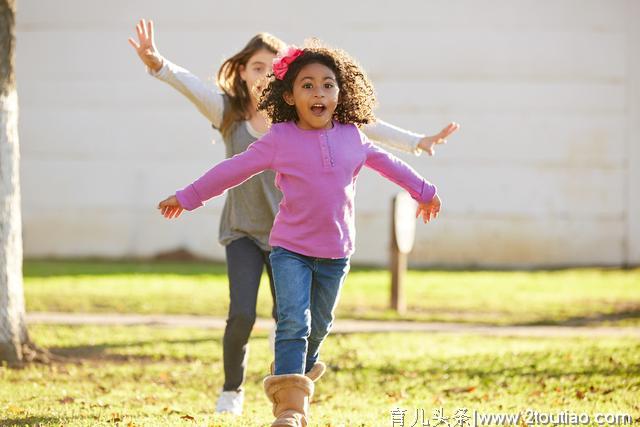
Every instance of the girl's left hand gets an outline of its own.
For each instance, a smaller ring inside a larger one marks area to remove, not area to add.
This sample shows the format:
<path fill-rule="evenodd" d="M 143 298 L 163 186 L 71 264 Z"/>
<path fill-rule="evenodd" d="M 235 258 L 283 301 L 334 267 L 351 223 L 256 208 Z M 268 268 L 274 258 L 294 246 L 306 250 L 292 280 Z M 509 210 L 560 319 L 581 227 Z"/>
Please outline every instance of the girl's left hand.
<path fill-rule="evenodd" d="M 418 147 L 432 156 L 436 153 L 434 149 L 435 145 L 446 144 L 446 138 L 452 134 L 459 129 L 460 125 L 454 122 L 449 123 L 442 131 L 435 135 L 431 136 L 426 136 L 419 141 Z"/>
<path fill-rule="evenodd" d="M 441 207 L 441 201 L 437 193 L 429 203 L 419 203 L 416 213 L 416 217 L 422 216 L 423 222 L 426 223 L 433 219 L 437 218 Z"/>
<path fill-rule="evenodd" d="M 158 207 L 161 211 L 161 213 L 166 219 L 176 218 L 180 216 L 184 209 L 180 204 L 178 200 L 175 195 L 174 195 L 167 198 L 159 203 Z"/>

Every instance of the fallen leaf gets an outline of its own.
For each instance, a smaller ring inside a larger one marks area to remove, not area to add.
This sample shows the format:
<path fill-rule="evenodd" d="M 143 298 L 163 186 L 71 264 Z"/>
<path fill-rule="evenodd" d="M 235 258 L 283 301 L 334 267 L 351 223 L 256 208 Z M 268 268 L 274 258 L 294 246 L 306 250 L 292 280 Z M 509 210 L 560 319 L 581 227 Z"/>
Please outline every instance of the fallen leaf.
<path fill-rule="evenodd" d="M 158 381 L 162 383 L 168 382 L 170 379 L 169 373 L 163 372 L 161 373 L 160 373 L 158 377 Z"/>
<path fill-rule="evenodd" d="M 8 412 L 14 415 L 20 415 L 26 412 L 25 409 L 12 405 L 7 408 Z"/>
<path fill-rule="evenodd" d="M 144 402 L 148 404 L 153 404 L 157 403 L 157 398 L 154 396 L 147 396 L 144 398 Z"/>
<path fill-rule="evenodd" d="M 476 390 L 476 386 L 468 386 L 466 387 L 455 387 L 447 389 L 444 389 L 443 392 L 448 394 L 453 393 L 468 393 L 472 392 Z"/>
<path fill-rule="evenodd" d="M 395 400 L 403 399 L 407 397 L 406 392 L 403 390 L 399 390 L 401 391 L 390 391 L 386 393 L 387 396 L 392 399 Z"/>

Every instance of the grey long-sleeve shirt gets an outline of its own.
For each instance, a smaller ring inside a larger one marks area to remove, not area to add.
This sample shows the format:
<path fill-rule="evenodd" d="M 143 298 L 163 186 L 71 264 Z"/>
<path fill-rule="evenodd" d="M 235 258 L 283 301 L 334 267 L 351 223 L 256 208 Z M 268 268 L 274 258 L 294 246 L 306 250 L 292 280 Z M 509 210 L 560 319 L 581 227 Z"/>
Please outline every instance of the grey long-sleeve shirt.
<path fill-rule="evenodd" d="M 282 195 L 275 185 L 275 173 L 271 171 L 264 171 L 238 186 L 228 191 L 222 213 L 219 230 L 219 242 L 224 245 L 243 237 L 250 237 L 264 250 L 271 250 L 268 242 L 269 236 Z M 148 71 L 151 75 L 169 84 L 192 102 L 196 107 L 216 128 L 220 126 L 228 101 L 226 96 L 218 92 L 216 88 L 208 85 L 184 68 L 165 60 L 162 68 L 157 72 Z M 374 142 L 382 146 L 419 155 L 421 151 L 417 146 L 423 135 L 404 130 L 379 120 L 376 122 L 362 127 L 362 132 Z M 227 158 L 245 151 L 249 145 L 263 135 L 254 130 L 247 120 L 234 128 L 224 140 Z"/>

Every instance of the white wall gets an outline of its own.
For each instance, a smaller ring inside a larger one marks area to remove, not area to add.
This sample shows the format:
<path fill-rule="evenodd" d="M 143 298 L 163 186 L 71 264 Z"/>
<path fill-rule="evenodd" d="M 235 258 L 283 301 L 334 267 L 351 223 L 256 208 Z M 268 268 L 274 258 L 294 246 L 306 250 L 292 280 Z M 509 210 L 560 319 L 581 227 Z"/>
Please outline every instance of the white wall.
<path fill-rule="evenodd" d="M 451 120 L 462 123 L 462 129 L 434 158 L 401 156 L 438 185 L 445 205 L 437 222 L 419 226 L 412 265 L 497 266 L 505 267 L 640 263 L 640 30 L 640 2 L 633 0 L 550 0 L 414 1 L 387 3 L 326 1 L 320 9 L 295 2 L 230 2 L 192 1 L 184 3 L 147 1 L 20 0 L 18 7 L 17 66 L 21 114 L 22 176 L 25 254 L 29 256 L 146 256 L 183 246 L 202 255 L 222 259 L 223 251 L 216 241 L 222 198 L 209 202 L 208 207 L 174 222 L 165 222 L 154 208 L 157 202 L 224 157 L 223 144 L 209 144 L 214 134 L 205 119 L 178 93 L 147 75 L 127 41 L 139 17 L 151 17 L 156 21 L 158 46 L 164 55 L 202 77 L 212 76 L 223 59 L 238 50 L 257 31 L 268 31 L 295 44 L 312 35 L 349 51 L 361 61 L 375 83 L 381 105 L 380 118 L 417 131 L 434 132 Z M 357 201 L 358 241 L 354 262 L 386 263 L 390 200 L 398 188 L 366 170 L 360 178 Z"/>

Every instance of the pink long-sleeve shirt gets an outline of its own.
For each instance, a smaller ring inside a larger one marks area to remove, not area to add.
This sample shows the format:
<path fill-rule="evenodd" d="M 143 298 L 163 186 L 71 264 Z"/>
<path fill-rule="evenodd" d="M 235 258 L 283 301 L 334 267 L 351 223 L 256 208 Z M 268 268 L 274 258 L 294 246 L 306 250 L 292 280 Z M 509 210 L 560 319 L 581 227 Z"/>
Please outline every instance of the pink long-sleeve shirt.
<path fill-rule="evenodd" d="M 204 201 L 216 196 L 265 170 L 270 169 L 276 171 L 276 186 L 284 193 L 270 236 L 269 245 L 282 247 L 301 254 L 321 258 L 342 258 L 350 255 L 354 252 L 355 228 L 354 201 L 357 176 L 362 166 L 367 166 L 405 189 L 416 201 L 428 203 L 436 193 L 436 187 L 424 179 L 406 163 L 371 143 L 355 125 L 340 123 L 334 120 L 332 129 L 307 130 L 299 129 L 294 122 L 279 123 L 272 125 L 268 133 L 251 144 L 246 151 L 219 163 L 194 182 L 175 194 L 183 209 L 192 210 L 202 206 Z"/>

